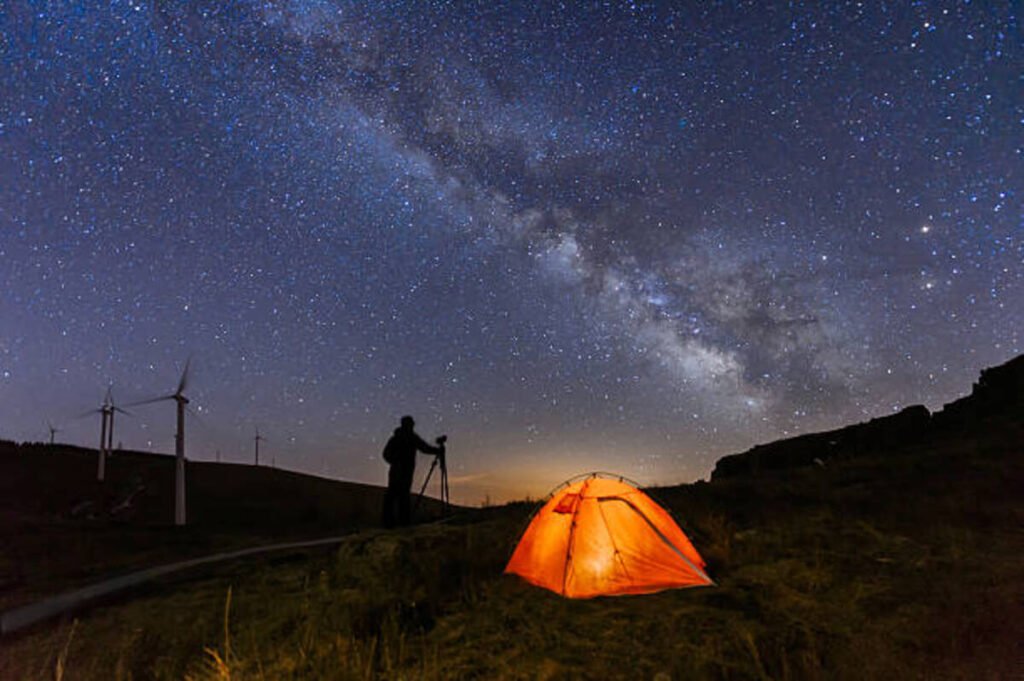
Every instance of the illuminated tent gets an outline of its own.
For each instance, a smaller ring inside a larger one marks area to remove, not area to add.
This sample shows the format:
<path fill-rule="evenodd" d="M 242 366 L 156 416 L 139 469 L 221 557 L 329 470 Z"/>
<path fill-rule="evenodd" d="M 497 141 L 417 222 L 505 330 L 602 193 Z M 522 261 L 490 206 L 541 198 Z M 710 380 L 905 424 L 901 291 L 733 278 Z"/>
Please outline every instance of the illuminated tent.
<path fill-rule="evenodd" d="M 506 573 L 519 575 L 529 582 L 572 598 L 648 593 L 673 588 L 709 585 L 714 583 L 704 572 L 705 563 L 683 532 L 666 511 L 640 490 L 618 478 L 610 479 L 591 474 L 585 479 L 573 482 L 557 490 L 531 520 L 505 569 Z"/>

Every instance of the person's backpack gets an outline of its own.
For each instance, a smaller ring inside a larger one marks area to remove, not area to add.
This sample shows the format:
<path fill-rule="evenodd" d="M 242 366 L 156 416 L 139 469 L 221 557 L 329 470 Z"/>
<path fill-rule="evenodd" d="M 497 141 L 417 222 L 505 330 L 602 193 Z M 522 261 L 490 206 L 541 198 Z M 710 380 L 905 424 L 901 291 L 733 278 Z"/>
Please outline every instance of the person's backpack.
<path fill-rule="evenodd" d="M 393 464 L 398 457 L 397 454 L 397 437 L 393 435 L 389 439 L 385 445 L 382 455 L 385 461 L 389 464 Z"/>

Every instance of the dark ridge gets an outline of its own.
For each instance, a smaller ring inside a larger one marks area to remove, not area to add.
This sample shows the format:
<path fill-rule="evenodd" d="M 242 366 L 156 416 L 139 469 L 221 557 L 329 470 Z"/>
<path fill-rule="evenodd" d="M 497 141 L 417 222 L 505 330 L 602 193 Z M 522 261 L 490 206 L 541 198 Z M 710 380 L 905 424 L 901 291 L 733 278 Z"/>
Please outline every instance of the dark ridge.
<path fill-rule="evenodd" d="M 1005 430 L 1009 437 L 1019 437 L 1014 434 L 1024 423 L 1024 354 L 999 366 L 983 370 L 969 395 L 945 405 L 942 410 L 932 414 L 922 405 L 910 406 L 895 414 L 834 430 L 803 435 L 756 446 L 744 452 L 724 457 L 717 462 L 711 476 L 712 480 L 769 475 L 795 468 L 815 465 L 824 466 L 834 460 L 849 459 L 875 452 L 884 452 L 891 455 L 932 442 L 939 438 L 968 437 Z"/>

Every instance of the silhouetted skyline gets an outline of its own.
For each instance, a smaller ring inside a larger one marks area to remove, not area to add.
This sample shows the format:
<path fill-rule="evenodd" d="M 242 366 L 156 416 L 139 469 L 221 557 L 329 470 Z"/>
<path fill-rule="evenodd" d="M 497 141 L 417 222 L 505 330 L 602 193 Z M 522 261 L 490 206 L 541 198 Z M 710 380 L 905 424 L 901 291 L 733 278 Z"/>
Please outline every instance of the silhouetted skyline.
<path fill-rule="evenodd" d="M 706 476 L 717 457 L 778 437 L 851 423 L 921 402 L 932 408 L 968 391 L 979 370 L 1024 352 L 1024 265 L 1019 20 L 1011 3 L 876 5 L 669 7 L 673 4 L 436 6 L 296 0 L 292 2 L 44 8 L 15 4 L 0 12 L 3 58 L 0 85 L 0 438 L 46 441 L 55 426 L 58 439 L 96 447 L 99 421 L 72 418 L 100 403 L 110 383 L 119 405 L 165 393 L 193 357 L 189 458 L 251 463 L 255 425 L 265 437 L 260 456 L 283 467 L 383 485 L 387 471 L 379 453 L 398 416 L 412 412 L 425 439 L 448 432 L 453 501 L 541 494 L 570 474 L 609 468 L 645 483 L 673 483 Z M 117 417 L 117 438 L 125 447 L 174 452 L 174 409 L 154 404 Z"/>

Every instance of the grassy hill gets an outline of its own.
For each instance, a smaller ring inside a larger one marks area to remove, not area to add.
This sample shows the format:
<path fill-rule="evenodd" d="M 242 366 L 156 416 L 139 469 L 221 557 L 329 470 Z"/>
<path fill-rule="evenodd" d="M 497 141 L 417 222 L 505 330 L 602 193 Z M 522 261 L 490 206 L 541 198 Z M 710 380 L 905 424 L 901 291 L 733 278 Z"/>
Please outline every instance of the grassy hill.
<path fill-rule="evenodd" d="M 405 531 L 362 530 L 337 549 L 222 565 L 198 579 L 167 581 L 130 601 L 102 608 L 0 643 L 0 678 L 51 679 L 59 668 L 68 679 L 270 679 L 465 678 L 542 679 L 999 679 L 1018 678 L 1024 657 L 1024 516 L 1019 497 L 1024 485 L 1024 411 L 1006 407 L 1006 398 L 980 410 L 962 402 L 954 411 L 965 416 L 936 436 L 880 445 L 860 438 L 855 455 L 837 456 L 824 463 L 732 475 L 712 482 L 650 490 L 680 521 L 706 560 L 717 587 L 573 602 L 500 573 L 533 508 L 519 503 Z"/>
<path fill-rule="evenodd" d="M 383 491 L 382 487 L 337 481 L 267 467 L 201 462 L 187 463 L 187 503 L 189 526 L 173 528 L 174 457 L 138 452 L 117 452 L 108 460 L 106 482 L 96 482 L 96 450 L 69 446 L 0 442 L 0 567 L 0 608 L 5 608 L 129 569 L 271 541 L 330 536 L 378 524 Z M 434 517 L 440 508 L 434 500 L 426 499 L 421 510 L 425 517 Z"/>

